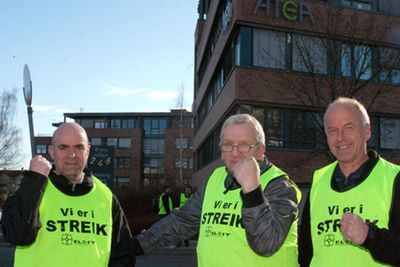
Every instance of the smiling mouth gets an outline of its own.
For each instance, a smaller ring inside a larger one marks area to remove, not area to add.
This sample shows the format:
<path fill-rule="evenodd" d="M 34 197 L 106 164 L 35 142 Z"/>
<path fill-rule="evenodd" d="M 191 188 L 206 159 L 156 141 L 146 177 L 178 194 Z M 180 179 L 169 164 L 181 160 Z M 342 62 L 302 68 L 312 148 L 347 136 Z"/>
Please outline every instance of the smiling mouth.
<path fill-rule="evenodd" d="M 347 149 L 352 145 L 340 145 L 336 146 L 337 149 L 342 150 Z"/>

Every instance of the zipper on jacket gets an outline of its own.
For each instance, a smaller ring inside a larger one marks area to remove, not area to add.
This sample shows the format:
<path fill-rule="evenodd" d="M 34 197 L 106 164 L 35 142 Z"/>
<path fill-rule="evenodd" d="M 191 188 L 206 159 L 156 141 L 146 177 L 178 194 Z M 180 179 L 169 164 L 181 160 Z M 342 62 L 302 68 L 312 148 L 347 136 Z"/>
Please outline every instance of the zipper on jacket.
<path fill-rule="evenodd" d="M 75 184 L 72 184 L 72 188 L 71 189 L 73 193 L 75 190 Z"/>

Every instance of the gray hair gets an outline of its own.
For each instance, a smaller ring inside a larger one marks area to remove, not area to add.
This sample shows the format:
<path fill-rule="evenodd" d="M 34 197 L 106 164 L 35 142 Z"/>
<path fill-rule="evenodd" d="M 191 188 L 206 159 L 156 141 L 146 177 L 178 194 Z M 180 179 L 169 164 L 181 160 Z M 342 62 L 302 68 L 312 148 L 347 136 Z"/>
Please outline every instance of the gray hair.
<path fill-rule="evenodd" d="M 364 126 L 368 124 L 370 124 L 370 118 L 364 106 L 357 100 L 353 98 L 343 97 L 338 97 L 338 98 L 331 103 L 330 103 L 325 112 L 324 117 L 324 122 L 325 132 L 326 130 L 326 124 L 327 114 L 334 105 L 339 104 L 348 105 L 346 106 L 354 107 L 359 113 L 362 125 Z"/>
<path fill-rule="evenodd" d="M 220 138 L 220 142 L 222 141 L 224 134 L 225 127 L 232 124 L 239 124 L 250 123 L 252 126 L 254 130 L 257 144 L 265 144 L 265 136 L 263 128 L 259 121 L 253 116 L 248 114 L 238 114 L 230 116 L 226 119 L 221 129 Z"/>

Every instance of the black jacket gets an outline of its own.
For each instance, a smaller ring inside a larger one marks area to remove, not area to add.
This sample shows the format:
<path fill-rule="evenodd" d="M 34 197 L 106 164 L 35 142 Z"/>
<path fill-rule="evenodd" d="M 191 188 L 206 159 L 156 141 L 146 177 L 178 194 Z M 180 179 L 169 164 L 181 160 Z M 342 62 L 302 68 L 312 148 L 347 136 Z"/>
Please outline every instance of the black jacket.
<path fill-rule="evenodd" d="M 399 178 L 400 174 L 397 174 L 393 187 L 392 203 L 390 209 L 388 229 L 380 229 L 373 224 L 369 224 L 369 232 L 367 238 L 362 246 L 368 249 L 373 258 L 378 261 L 398 266 L 400 266 L 400 255 L 399 251 L 400 247 L 400 180 Z M 310 222 L 310 203 L 309 196 L 308 194 L 303 211 L 299 235 L 299 262 L 301 267 L 309 266 L 310 263 L 313 256 L 313 247 L 311 239 Z M 359 174 L 357 182 L 349 185 L 351 188 L 356 186 L 367 178 L 379 159 L 379 155 L 374 151 L 370 151 L 368 154 L 370 159 L 358 170 Z M 334 182 L 332 182 L 333 188 L 336 187 Z M 340 189 L 343 190 L 347 190 L 350 188 Z"/>
<path fill-rule="evenodd" d="M 15 245 L 28 245 L 34 242 L 41 226 L 39 208 L 44 191 L 47 184 L 48 178 L 38 173 L 26 170 L 20 187 L 14 195 L 8 198 L 4 205 L 1 225 L 5 239 Z M 117 267 L 121 266 L 134 266 L 135 262 L 135 258 L 132 245 L 132 238 L 128 223 L 121 207 L 116 197 L 113 194 L 112 213 L 113 225 L 111 251 L 109 262 L 109 266 Z M 52 170 L 49 177 L 58 190 L 67 195 L 74 196 L 80 196 L 90 192 L 93 186 L 93 179 L 89 171 L 85 169 L 85 176 L 81 184 L 73 185 L 64 177 L 57 174 Z"/>

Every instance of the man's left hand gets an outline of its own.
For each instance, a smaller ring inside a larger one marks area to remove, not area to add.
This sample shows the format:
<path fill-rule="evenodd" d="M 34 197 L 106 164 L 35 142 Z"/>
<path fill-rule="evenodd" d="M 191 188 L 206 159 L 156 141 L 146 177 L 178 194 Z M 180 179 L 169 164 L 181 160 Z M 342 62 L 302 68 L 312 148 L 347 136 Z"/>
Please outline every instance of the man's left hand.
<path fill-rule="evenodd" d="M 341 224 L 340 229 L 342 233 L 346 240 L 348 240 L 358 245 L 363 244 L 368 234 L 369 228 L 369 226 L 357 215 L 350 213 L 344 213 L 341 220 Z"/>

